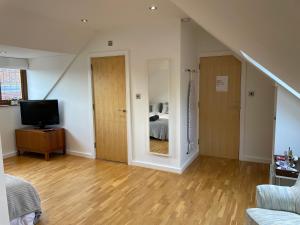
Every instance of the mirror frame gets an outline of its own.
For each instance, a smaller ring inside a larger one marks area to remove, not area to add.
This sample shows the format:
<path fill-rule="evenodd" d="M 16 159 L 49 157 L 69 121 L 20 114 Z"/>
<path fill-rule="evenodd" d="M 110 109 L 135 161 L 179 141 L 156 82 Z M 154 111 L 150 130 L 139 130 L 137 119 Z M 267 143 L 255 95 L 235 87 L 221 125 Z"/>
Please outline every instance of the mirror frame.
<path fill-rule="evenodd" d="M 173 121 L 172 115 L 173 109 L 172 110 L 173 105 L 171 102 L 171 69 L 172 71 L 171 63 L 171 59 L 169 58 L 154 58 L 152 59 L 148 59 L 146 60 L 147 80 L 147 102 L 146 100 L 147 109 L 146 130 L 147 128 L 146 135 L 146 146 L 147 152 L 153 155 L 165 157 L 171 157 L 171 147 L 170 140 L 173 140 L 172 135 L 173 137 L 173 132 L 170 132 L 170 127 L 174 127 L 169 125 L 171 125 L 171 121 Z M 169 137 L 168 142 L 168 154 L 157 153 L 155 152 L 151 152 L 150 145 L 150 132 L 149 127 L 150 129 L 149 112 L 150 97 L 149 92 L 149 81 L 150 77 L 149 68 L 149 62 L 162 61 L 168 61 L 169 70 L 168 77 L 169 86 L 168 90 L 168 94 L 169 102 L 168 100 L 169 110 L 168 132 Z"/>

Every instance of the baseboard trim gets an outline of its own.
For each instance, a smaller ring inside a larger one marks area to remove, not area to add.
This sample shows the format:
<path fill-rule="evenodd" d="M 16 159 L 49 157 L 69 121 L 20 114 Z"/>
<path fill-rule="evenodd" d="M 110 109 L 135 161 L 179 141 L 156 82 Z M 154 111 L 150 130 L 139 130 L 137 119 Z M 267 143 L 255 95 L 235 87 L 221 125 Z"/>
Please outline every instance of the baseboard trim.
<path fill-rule="evenodd" d="M 159 170 L 163 171 L 168 172 L 179 174 L 181 174 L 181 169 L 176 167 L 168 166 L 154 163 L 146 162 L 141 161 L 133 160 L 130 165 L 141 167 L 152 169 Z"/>
<path fill-rule="evenodd" d="M 194 152 L 184 164 L 181 168 L 179 167 L 168 166 L 154 163 L 146 162 L 135 160 L 132 161 L 130 165 L 142 167 L 152 169 L 157 170 L 174 173 L 178 174 L 182 174 L 189 166 L 199 155 L 199 151 L 195 152 Z"/>
<path fill-rule="evenodd" d="M 17 155 L 17 151 L 12 151 L 14 152 L 3 153 L 3 159 L 4 159 L 16 156 Z"/>
<path fill-rule="evenodd" d="M 240 157 L 240 161 L 244 161 L 251 162 L 260 163 L 269 164 L 271 163 L 271 159 L 264 158 L 260 157 L 245 155 L 245 156 Z"/>
<path fill-rule="evenodd" d="M 70 155 L 77 156 L 85 158 L 94 159 L 96 158 L 93 154 L 89 153 L 85 153 L 74 151 L 67 151 L 67 154 Z"/>
<path fill-rule="evenodd" d="M 67 154 L 77 156 L 91 159 L 95 159 L 95 156 L 94 155 L 89 153 L 85 153 L 73 151 L 67 151 Z M 4 159 L 16 156 L 17 155 L 17 151 L 15 151 L 13 152 L 3 153 L 3 159 Z"/>
<path fill-rule="evenodd" d="M 199 155 L 200 154 L 199 151 L 195 151 L 197 152 L 193 152 L 188 159 L 183 165 L 181 168 L 180 174 L 181 173 L 183 173 L 192 163 Z"/>

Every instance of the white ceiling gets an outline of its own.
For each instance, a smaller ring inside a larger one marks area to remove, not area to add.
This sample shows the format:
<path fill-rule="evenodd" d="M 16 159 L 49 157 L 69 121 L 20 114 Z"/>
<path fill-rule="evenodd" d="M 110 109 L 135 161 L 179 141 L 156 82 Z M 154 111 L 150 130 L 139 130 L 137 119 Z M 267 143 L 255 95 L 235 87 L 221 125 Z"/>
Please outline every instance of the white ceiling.
<path fill-rule="evenodd" d="M 4 0 L 6 6 L 12 7 L 24 11 L 47 17 L 65 23 L 73 24 L 80 27 L 85 26 L 96 30 L 104 28 L 124 25 L 133 24 L 144 24 L 156 22 L 160 20 L 176 16 L 177 17 L 181 17 L 184 15 L 182 11 L 178 9 L 175 5 L 168 0 L 28 0 L 24 1 L 16 0 Z M 152 4 L 158 6 L 159 10 L 154 13 L 148 9 Z M 89 19 L 89 23 L 84 25 L 79 21 L 83 18 Z"/>
<path fill-rule="evenodd" d="M 16 0 L 0 0 L 0 25 L 1 31 L 0 40 L 0 44 L 9 45 L 34 49 L 40 49 L 48 51 L 71 53 L 75 53 L 93 36 L 96 31 L 103 29 L 110 29 L 116 27 L 132 25 L 145 25 L 158 23 L 162 20 L 181 18 L 186 16 L 181 10 L 168 0 L 70 0 L 28 0 L 24 1 Z M 157 5 L 159 9 L 152 13 L 148 8 L 153 4 Z M 80 20 L 84 18 L 88 19 L 88 24 L 83 24 Z"/>
<path fill-rule="evenodd" d="M 39 49 L 45 51 L 67 53 L 76 53 L 94 35 L 97 30 L 106 29 L 111 29 L 122 26 L 155 24 L 163 20 L 186 17 L 186 15 L 191 17 L 206 30 L 237 53 L 242 50 L 294 88 L 300 91 L 300 80 L 299 69 L 300 59 L 299 55 L 300 49 L 300 0 L 294 0 L 208 0 L 89 0 L 11 0 L 0 0 L 0 44 L 32 49 Z M 148 7 L 153 4 L 157 5 L 160 9 L 155 12 L 149 12 Z M 79 21 L 86 17 L 89 21 L 86 25 Z M 177 7 L 170 2 L 176 3 Z"/>
<path fill-rule="evenodd" d="M 300 0 L 211 0 L 171 0 L 180 8 L 184 11 L 206 30 L 237 53 L 242 50 L 252 57 L 259 63 L 278 76 L 284 81 L 300 92 L 300 58 L 299 54 L 300 50 Z"/>

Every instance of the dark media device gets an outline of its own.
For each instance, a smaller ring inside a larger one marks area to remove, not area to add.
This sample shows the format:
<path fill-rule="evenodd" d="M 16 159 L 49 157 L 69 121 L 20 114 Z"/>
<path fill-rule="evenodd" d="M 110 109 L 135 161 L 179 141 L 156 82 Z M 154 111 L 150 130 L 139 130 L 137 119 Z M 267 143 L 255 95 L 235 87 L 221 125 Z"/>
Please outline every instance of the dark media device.
<path fill-rule="evenodd" d="M 21 117 L 23 126 L 24 125 L 30 125 L 35 126 L 41 129 L 45 128 L 48 125 L 54 125 L 59 124 L 59 118 L 58 101 L 56 100 L 27 100 L 25 101 L 20 101 Z"/>

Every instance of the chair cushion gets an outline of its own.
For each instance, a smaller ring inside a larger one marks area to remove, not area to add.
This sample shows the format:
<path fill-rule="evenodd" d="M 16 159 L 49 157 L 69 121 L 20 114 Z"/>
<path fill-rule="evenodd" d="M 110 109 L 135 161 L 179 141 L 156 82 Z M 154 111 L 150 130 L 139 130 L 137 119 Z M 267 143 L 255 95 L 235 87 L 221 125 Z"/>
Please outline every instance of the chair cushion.
<path fill-rule="evenodd" d="M 293 213 L 282 211 L 271 210 L 258 208 L 253 208 L 251 209 L 247 209 L 247 225 L 294 225 L 298 224 L 300 225 L 300 215 Z"/>

